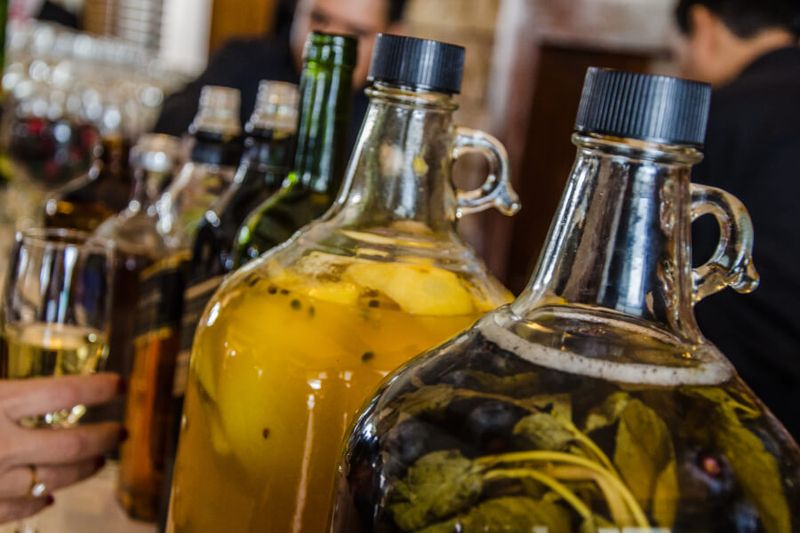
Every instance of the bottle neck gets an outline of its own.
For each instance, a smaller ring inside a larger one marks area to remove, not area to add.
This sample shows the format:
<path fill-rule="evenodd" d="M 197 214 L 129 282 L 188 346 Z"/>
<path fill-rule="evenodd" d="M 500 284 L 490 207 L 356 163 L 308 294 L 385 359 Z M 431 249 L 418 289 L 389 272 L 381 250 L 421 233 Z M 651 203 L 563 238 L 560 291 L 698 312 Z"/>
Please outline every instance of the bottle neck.
<path fill-rule="evenodd" d="M 352 66 L 335 64 L 307 60 L 303 70 L 300 85 L 300 100 L 296 150 L 292 177 L 303 186 L 315 192 L 334 195 L 340 187 L 347 159 L 347 140 L 351 115 L 352 93 Z"/>
<path fill-rule="evenodd" d="M 578 155 L 558 211 L 531 283 L 514 305 L 514 313 L 523 316 L 540 307 L 566 305 L 608 311 L 617 315 L 648 323 L 689 342 L 698 342 L 701 336 L 693 314 L 691 250 L 691 206 L 690 183 L 691 167 L 702 159 L 700 153 L 691 148 L 670 146 L 597 136 L 574 135 Z"/>
<path fill-rule="evenodd" d="M 194 136 L 190 157 L 191 161 L 195 163 L 217 166 L 235 167 L 239 162 L 242 155 L 242 145 L 239 138 L 234 136 L 198 131 Z"/>
<path fill-rule="evenodd" d="M 365 122 L 355 149 L 344 186 L 336 203 L 339 224 L 365 227 L 390 226 L 403 221 L 418 223 L 406 226 L 418 228 L 423 225 L 435 232 L 449 232 L 455 229 L 457 201 L 451 178 L 453 139 L 453 113 L 457 107 L 449 95 L 430 92 L 413 92 L 377 83 L 373 88 L 368 90 L 370 101 Z"/>
<path fill-rule="evenodd" d="M 277 184 L 271 183 L 272 179 L 282 179 L 288 173 L 294 146 L 294 136 L 289 132 L 270 130 L 254 130 L 246 140 L 240 167 L 233 181 L 245 185 L 259 186 L 252 180 L 261 180 L 263 184 L 271 187 Z M 263 183 L 263 180 L 269 180 L 269 183 Z"/>

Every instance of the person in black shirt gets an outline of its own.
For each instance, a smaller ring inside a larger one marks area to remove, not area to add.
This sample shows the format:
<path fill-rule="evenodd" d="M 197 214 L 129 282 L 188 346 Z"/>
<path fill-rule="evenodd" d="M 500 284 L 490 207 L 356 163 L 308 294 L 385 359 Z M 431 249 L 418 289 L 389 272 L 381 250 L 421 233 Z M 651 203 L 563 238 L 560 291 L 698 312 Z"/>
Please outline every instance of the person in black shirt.
<path fill-rule="evenodd" d="M 351 34 L 359 38 L 359 58 L 354 74 L 354 104 L 350 140 L 352 144 L 361 125 L 368 102 L 363 90 L 376 35 L 380 32 L 396 33 L 402 30 L 401 21 L 405 5 L 405 0 L 299 0 L 295 10 L 290 32 L 287 28 L 278 28 L 274 35 L 257 39 L 236 39 L 227 43 L 212 57 L 205 72 L 179 92 L 168 97 L 155 127 L 156 132 L 179 136 L 185 133 L 197 110 L 201 90 L 204 85 L 221 85 L 239 89 L 242 94 L 241 118 L 243 125 L 254 109 L 259 80 L 298 82 L 304 44 L 309 31 Z"/>
<path fill-rule="evenodd" d="M 78 16 L 65 8 L 48 0 L 46 0 L 42 5 L 36 18 L 41 21 L 48 22 L 54 22 L 76 30 L 81 30 L 81 25 Z"/>
<path fill-rule="evenodd" d="M 741 296 L 729 290 L 698 303 L 696 312 L 702 332 L 730 358 L 742 377 L 796 438 L 800 438 L 800 275 L 800 224 L 796 221 L 800 190 L 800 66 L 800 3 L 796 0 L 680 0 L 676 13 L 683 37 L 679 54 L 686 76 L 711 83 L 714 88 L 704 161 L 695 169 L 694 181 L 726 190 L 741 199 L 751 214 L 755 231 L 754 262 L 761 275 L 761 286 L 751 295 Z M 720 232 L 712 222 L 701 218 L 695 226 L 694 245 L 695 265 L 703 262 L 713 254 Z"/>

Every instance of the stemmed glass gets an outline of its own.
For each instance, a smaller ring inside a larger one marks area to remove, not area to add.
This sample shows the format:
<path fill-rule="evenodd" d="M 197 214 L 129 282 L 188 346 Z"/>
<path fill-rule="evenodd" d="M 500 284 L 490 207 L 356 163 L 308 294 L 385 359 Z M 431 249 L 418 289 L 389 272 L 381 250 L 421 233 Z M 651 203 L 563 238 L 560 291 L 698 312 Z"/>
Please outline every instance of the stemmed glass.
<path fill-rule="evenodd" d="M 0 326 L 0 378 L 10 379 L 87 374 L 101 370 L 107 357 L 111 295 L 113 284 L 113 242 L 80 232 L 58 229 L 30 229 L 18 233 L 8 269 L 2 302 Z M 75 425 L 87 410 L 83 405 L 26 419 L 20 422 L 25 427 L 65 428 Z M 17 533 L 34 533 L 37 527 L 30 520 L 17 525 Z"/>

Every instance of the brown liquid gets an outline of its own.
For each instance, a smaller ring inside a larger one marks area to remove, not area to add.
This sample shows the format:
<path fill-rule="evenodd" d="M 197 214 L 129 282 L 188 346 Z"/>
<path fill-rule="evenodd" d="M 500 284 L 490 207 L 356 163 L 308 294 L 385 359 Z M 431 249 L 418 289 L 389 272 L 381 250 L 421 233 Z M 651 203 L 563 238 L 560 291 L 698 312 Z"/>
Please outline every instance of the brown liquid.
<path fill-rule="evenodd" d="M 117 497 L 129 515 L 139 520 L 156 521 L 164 476 L 164 457 L 175 364 L 180 342 L 179 330 L 182 293 L 182 268 L 184 257 L 179 255 L 154 264 L 140 273 L 135 323 L 132 336 L 133 356 L 125 414 L 125 422 L 128 438 L 122 445 Z"/>

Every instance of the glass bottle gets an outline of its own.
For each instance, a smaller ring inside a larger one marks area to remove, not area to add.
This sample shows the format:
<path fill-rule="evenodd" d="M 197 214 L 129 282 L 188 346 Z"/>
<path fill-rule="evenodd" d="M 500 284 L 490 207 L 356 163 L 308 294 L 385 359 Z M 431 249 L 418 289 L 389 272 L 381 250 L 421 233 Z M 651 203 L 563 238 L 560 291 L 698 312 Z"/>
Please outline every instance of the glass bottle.
<path fill-rule="evenodd" d="M 134 191 L 127 208 L 117 215 L 107 220 L 94 233 L 115 243 L 115 285 L 113 290 L 111 328 L 109 343 L 110 352 L 105 369 L 121 374 L 127 381 L 131 373 L 136 320 L 135 309 L 140 296 L 140 277 L 142 272 L 151 266 L 162 256 L 166 254 L 167 244 L 157 231 L 153 222 L 153 204 L 171 179 L 180 148 L 179 139 L 163 135 L 144 135 L 131 150 L 131 166 L 134 177 Z M 103 408 L 98 416 L 121 421 L 123 417 L 124 407 L 120 400 Z"/>
<path fill-rule="evenodd" d="M 230 253 L 236 233 L 243 221 L 244 217 L 264 200 L 279 190 L 288 173 L 297 123 L 297 87 L 289 82 L 261 81 L 255 110 L 245 129 L 248 134 L 245 144 L 245 153 L 234 177 L 233 184 L 213 205 L 206 213 L 199 225 L 192 249 L 192 257 L 187 270 L 187 287 L 184 300 L 182 332 L 182 350 L 188 367 L 188 361 L 195 329 L 206 304 L 226 274 L 232 270 L 233 265 Z"/>
<path fill-rule="evenodd" d="M 179 157 L 180 140 L 164 135 L 144 135 L 133 151 L 132 161 L 137 177 L 136 193 L 126 210 L 100 227 L 97 233 L 114 239 L 121 253 L 117 272 L 121 275 L 113 305 L 112 349 L 124 350 L 123 372 L 129 376 L 123 421 L 129 436 L 120 448 L 119 475 L 116 494 L 124 510 L 134 519 L 155 521 L 164 474 L 163 459 L 175 361 L 178 348 L 185 262 L 188 257 L 183 232 L 164 235 L 156 202 L 171 178 Z"/>
<path fill-rule="evenodd" d="M 132 192 L 132 178 L 129 166 L 130 141 L 124 133 L 120 110 L 111 103 L 104 112 L 100 129 L 101 139 L 97 156 L 89 171 L 83 176 L 73 180 L 56 191 L 45 203 L 44 223 L 46 227 L 76 229 L 92 233 L 107 219 L 123 210 L 127 204 Z"/>
<path fill-rule="evenodd" d="M 287 240 L 300 228 L 323 215 L 330 207 L 340 188 L 347 161 L 347 132 L 350 124 L 352 95 L 352 75 L 356 60 L 357 42 L 342 36 L 319 33 L 311 33 L 304 49 L 304 65 L 300 85 L 301 100 L 300 105 L 297 144 L 293 169 L 281 190 L 267 199 L 247 216 L 238 234 L 232 250 L 233 266 L 237 268 Z"/>
<path fill-rule="evenodd" d="M 165 462 L 166 468 L 165 484 L 159 511 L 159 522 L 165 527 L 173 466 L 176 452 L 191 347 L 197 325 L 205 306 L 225 276 L 233 267 L 230 251 L 237 231 L 248 213 L 280 188 L 289 171 L 297 120 L 297 87 L 289 82 L 261 81 L 255 109 L 245 129 L 249 137 L 245 141 L 245 151 L 232 185 L 207 212 L 199 226 L 192 250 L 192 258 L 187 267 L 181 331 L 181 346 L 175 373 Z"/>
<path fill-rule="evenodd" d="M 742 203 L 723 191 L 690 183 L 691 166 L 701 160 L 710 92 L 706 85 L 672 78 L 589 69 L 574 136 L 578 156 L 535 273 L 525 292 L 513 303 L 487 315 L 471 330 L 418 358 L 388 378 L 368 404 L 351 433 L 339 476 L 332 532 L 491 531 L 758 531 L 784 533 L 800 529 L 800 456 L 796 443 L 738 377 L 726 359 L 699 331 L 692 309 L 696 302 L 728 286 L 745 293 L 754 289 L 759 281 L 751 257 L 753 235 L 750 219 Z M 691 267 L 690 225 L 705 213 L 717 217 L 723 237 L 713 260 L 697 269 Z"/>
<path fill-rule="evenodd" d="M 232 185 L 236 167 L 242 155 L 241 126 L 239 117 L 240 103 L 240 93 L 237 89 L 215 86 L 206 86 L 202 90 L 198 113 L 189 129 L 191 137 L 191 159 L 185 163 L 174 180 L 156 204 L 160 214 L 161 232 L 167 234 L 181 232 L 185 235 L 187 248 L 191 246 L 198 227 L 207 209 Z"/>
<path fill-rule="evenodd" d="M 330 212 L 298 233 L 288 242 L 229 276 L 209 304 L 198 329 L 192 353 L 168 531 L 323 531 L 327 519 L 339 443 L 355 411 L 382 377 L 421 349 L 442 341 L 472 323 L 486 311 L 510 300 L 510 296 L 455 231 L 459 215 L 496 207 L 510 215 L 519 208 L 508 178 L 505 151 L 490 135 L 453 126 L 454 97 L 460 88 L 464 48 L 428 40 L 382 35 L 377 40 L 371 70 L 370 106 L 342 189 Z M 480 191 L 456 192 L 450 179 L 453 160 L 466 150 L 483 152 L 493 171 Z"/>

